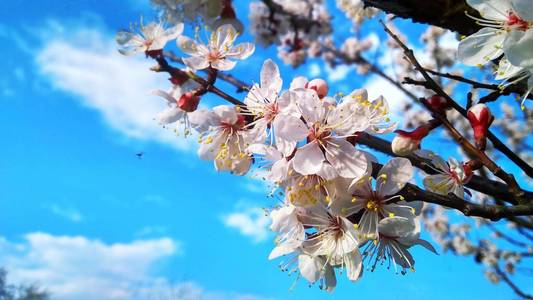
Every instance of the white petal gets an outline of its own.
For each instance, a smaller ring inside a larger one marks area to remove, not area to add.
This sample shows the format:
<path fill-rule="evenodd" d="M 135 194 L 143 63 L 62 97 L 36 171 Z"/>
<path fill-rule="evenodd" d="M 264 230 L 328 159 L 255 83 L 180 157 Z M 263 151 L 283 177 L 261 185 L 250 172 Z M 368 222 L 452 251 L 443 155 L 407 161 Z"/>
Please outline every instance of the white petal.
<path fill-rule="evenodd" d="M 360 277 L 362 269 L 362 258 L 360 253 L 357 248 L 356 250 L 345 256 L 344 263 L 346 264 L 347 272 L 347 276 L 350 281 L 357 281 Z"/>
<path fill-rule="evenodd" d="M 507 12 L 512 9 L 510 0 L 467 0 L 466 2 L 472 7 L 479 11 L 482 17 L 487 19 L 494 20 L 507 20 Z"/>
<path fill-rule="evenodd" d="M 506 35 L 496 29 L 486 27 L 466 38 L 459 43 L 458 54 L 458 59 L 467 65 L 474 66 L 483 65 L 492 60 L 497 58 L 503 53 L 502 46 Z"/>
<path fill-rule="evenodd" d="M 278 94 L 280 90 L 281 92 L 282 84 L 282 80 L 280 74 L 279 69 L 276 63 L 270 59 L 267 59 L 263 64 L 260 75 L 261 83 L 261 87 L 270 90 L 274 91 Z"/>
<path fill-rule="evenodd" d="M 186 66 L 196 70 L 201 70 L 207 68 L 209 65 L 209 61 L 203 57 L 197 56 L 191 56 L 193 57 L 182 58 L 182 60 Z"/>
<path fill-rule="evenodd" d="M 326 157 L 329 163 L 336 169 L 339 176 L 352 179 L 361 178 L 367 170 L 370 164 L 364 152 L 356 150 L 355 147 L 344 139 L 330 139 L 327 146 Z"/>
<path fill-rule="evenodd" d="M 533 68 L 533 57 L 532 53 L 533 49 L 533 29 L 530 29 L 526 31 L 512 31 L 509 35 L 504 44 L 504 51 L 509 62 L 514 65 L 519 67 L 526 68 Z"/>
<path fill-rule="evenodd" d="M 230 24 L 224 24 L 216 29 L 211 35 L 211 40 L 210 38 L 209 44 L 211 49 L 217 49 L 222 50 L 227 47 L 230 48 L 237 36 L 237 33 L 234 27 Z"/>
<path fill-rule="evenodd" d="M 302 76 L 297 76 L 299 77 L 295 77 L 291 82 L 289 90 L 302 89 L 304 89 L 308 81 L 307 78 L 306 78 Z"/>
<path fill-rule="evenodd" d="M 227 71 L 232 69 L 235 67 L 236 63 L 235 61 L 232 61 L 228 59 L 219 59 L 211 62 L 211 66 L 216 69 L 222 71 Z"/>
<path fill-rule="evenodd" d="M 184 28 L 184 24 L 183 23 L 179 23 L 174 26 L 166 30 L 164 34 L 164 38 L 168 41 L 174 39 L 175 39 L 182 34 Z"/>
<path fill-rule="evenodd" d="M 512 65 L 506 57 L 504 57 L 500 60 L 496 74 L 495 79 L 497 80 L 501 80 L 511 78 L 517 76 L 521 71 L 522 73 L 523 69 L 524 68 Z"/>
<path fill-rule="evenodd" d="M 325 114 L 325 108 L 324 104 L 318 97 L 314 90 L 306 89 L 298 89 L 293 91 L 296 99 L 296 103 L 303 117 L 307 122 L 312 124 L 316 122 L 323 121 Z"/>
<path fill-rule="evenodd" d="M 177 121 L 182 118 L 186 113 L 182 110 L 176 106 L 176 107 L 169 108 L 160 113 L 157 118 L 160 124 L 168 124 L 173 123 Z"/>
<path fill-rule="evenodd" d="M 230 58 L 243 60 L 248 58 L 249 57 L 254 53 L 255 49 L 255 45 L 251 43 L 242 43 L 233 47 L 226 53 L 225 54 L 226 57 Z"/>
<path fill-rule="evenodd" d="M 408 159 L 404 158 L 393 158 L 382 167 L 377 178 L 377 189 L 381 196 L 385 196 L 392 195 L 401 190 L 405 185 L 408 182 L 412 179 L 413 175 L 413 168 L 411 163 Z"/>
<path fill-rule="evenodd" d="M 415 224 L 413 220 L 414 219 L 410 219 L 402 217 L 388 217 L 381 220 L 378 225 L 379 233 L 388 237 L 393 238 L 397 238 L 406 236 L 412 233 L 415 229 Z"/>
<path fill-rule="evenodd" d="M 283 139 L 287 141 L 298 142 L 303 140 L 308 136 L 309 130 L 307 126 L 298 118 L 291 115 L 280 114 L 275 117 L 273 124 L 274 131 L 276 138 Z"/>
<path fill-rule="evenodd" d="M 229 124 L 234 124 L 237 122 L 238 116 L 236 111 L 234 107 L 226 105 L 220 105 L 213 108 L 213 112 L 220 118 L 220 121 Z"/>
<path fill-rule="evenodd" d="M 185 36 L 179 36 L 177 40 L 177 45 L 184 54 L 195 56 L 200 56 L 206 55 L 209 51 L 206 46 L 198 43 L 194 40 Z"/>
<path fill-rule="evenodd" d="M 302 147 L 297 150 L 293 159 L 293 167 L 295 171 L 303 175 L 309 175 L 316 174 L 322 169 L 322 165 L 325 160 L 324 155 L 316 142 L 312 142 Z"/>
<path fill-rule="evenodd" d="M 305 254 L 300 254 L 298 257 L 298 265 L 301 275 L 307 280 L 311 283 L 316 282 L 322 275 L 322 271 L 324 263 L 323 259 Z"/>

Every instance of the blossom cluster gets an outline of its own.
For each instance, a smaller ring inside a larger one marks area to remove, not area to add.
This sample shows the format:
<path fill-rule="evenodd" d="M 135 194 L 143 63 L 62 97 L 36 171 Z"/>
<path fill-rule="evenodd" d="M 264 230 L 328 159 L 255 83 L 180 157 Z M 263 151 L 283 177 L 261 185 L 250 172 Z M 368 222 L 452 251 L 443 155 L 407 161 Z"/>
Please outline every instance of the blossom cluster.
<path fill-rule="evenodd" d="M 287 13 L 282 13 L 273 11 L 262 2 L 258 1 L 254 1 L 250 3 L 250 29 L 255 38 L 257 43 L 266 46 L 273 44 L 278 45 L 278 55 L 285 63 L 295 67 L 300 65 L 305 61 L 307 57 L 315 57 L 319 55 L 322 50 L 322 43 L 331 31 L 330 17 L 326 5 L 323 0 L 274 0 L 275 5 L 279 5 Z M 300 20 L 305 20 L 306 24 L 300 24 Z"/>
<path fill-rule="evenodd" d="M 431 251 L 436 252 L 429 242 L 420 239 L 420 215 L 423 203 L 404 198 L 404 188 L 413 178 L 414 169 L 409 159 L 401 157 L 393 158 L 381 167 L 373 155 L 361 149 L 356 142 L 365 134 L 379 135 L 396 131 L 396 124 L 390 121 L 388 104 L 385 98 L 369 99 L 366 89 L 356 89 L 344 96 L 330 96 L 328 84 L 322 79 L 293 78 L 285 91 L 279 68 L 271 59 L 265 61 L 260 72 L 259 81 L 250 88 L 241 105 L 221 105 L 210 108 L 200 107 L 200 99 L 207 90 L 195 73 L 204 69 L 215 81 L 217 72 L 232 70 L 239 60 L 244 60 L 253 54 L 255 47 L 252 43 L 235 43 L 240 33 L 231 23 L 212 28 L 209 40 L 205 42 L 182 35 L 184 25 L 179 23 L 166 30 L 160 22 L 141 26 L 141 35 L 126 30 L 117 33 L 117 41 L 121 46 L 120 52 L 126 55 L 143 53 L 159 61 L 164 58 L 162 50 L 167 43 L 175 40 L 178 47 L 184 55 L 182 60 L 188 69 L 173 75 L 171 91 L 153 91 L 167 101 L 168 108 L 158 116 L 160 124 L 182 126 L 187 137 L 193 129 L 198 136 L 199 144 L 198 154 L 201 159 L 213 161 L 216 170 L 242 175 L 255 171 L 271 182 L 284 198 L 281 205 L 271 210 L 272 230 L 278 234 L 270 259 L 286 257 L 280 266 L 291 273 L 297 272 L 312 284 L 318 282 L 323 289 L 330 291 L 334 289 L 338 272 L 345 270 L 349 280 L 355 281 L 360 278 L 364 267 L 371 271 L 386 263 L 400 274 L 414 269 L 415 261 L 410 252 L 411 247 L 419 245 Z M 423 181 L 426 190 L 443 195 L 451 194 L 464 199 L 465 187 L 473 173 L 471 165 L 451 158 L 447 162 L 431 152 L 419 150 L 421 141 L 432 130 L 426 124 L 411 132 L 399 131 L 392 143 L 392 151 L 399 156 L 414 154 L 427 160 L 434 174 L 426 176 Z M 474 130 L 476 143 L 482 144 L 493 119 L 485 105 L 478 104 L 469 109 L 468 117 Z M 440 97 L 431 97 L 427 102 L 438 110 L 444 110 L 446 105 Z"/>
<path fill-rule="evenodd" d="M 521 81 L 527 79 L 528 90 L 523 96 L 521 107 L 525 110 L 525 101 L 533 89 L 533 41 L 533 3 L 529 0 L 467 0 L 468 4 L 480 13 L 481 18 L 471 16 L 482 28 L 477 32 L 463 39 L 459 45 L 458 54 L 460 60 L 467 65 L 476 66 L 481 66 L 491 61 L 499 59 L 503 55 L 499 62 L 495 75 L 496 80 L 502 80 L 502 88 Z"/>

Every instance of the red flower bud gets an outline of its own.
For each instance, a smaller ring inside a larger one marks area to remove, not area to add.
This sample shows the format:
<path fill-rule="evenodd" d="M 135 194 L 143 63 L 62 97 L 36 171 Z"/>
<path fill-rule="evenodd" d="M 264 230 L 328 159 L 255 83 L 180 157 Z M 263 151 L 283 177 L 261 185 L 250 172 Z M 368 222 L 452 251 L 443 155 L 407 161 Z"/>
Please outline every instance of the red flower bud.
<path fill-rule="evenodd" d="M 187 75 L 179 73 L 180 74 L 173 75 L 173 76 L 169 78 L 169 80 L 172 84 L 180 86 L 186 82 L 189 78 Z"/>
<path fill-rule="evenodd" d="M 450 107 L 447 100 L 443 97 L 438 95 L 434 95 L 426 99 L 427 102 L 430 107 L 431 105 L 432 110 L 439 113 L 442 113 Z"/>
<path fill-rule="evenodd" d="M 400 130 L 396 130 L 397 135 L 393 140 L 391 145 L 393 153 L 404 156 L 410 154 L 419 149 L 420 144 L 422 139 L 429 134 L 429 128 L 426 126 L 421 126 L 411 132 Z"/>
<path fill-rule="evenodd" d="M 326 96 L 329 90 L 329 87 L 325 80 L 321 79 L 314 79 L 305 84 L 305 88 L 315 90 L 320 98 L 322 98 Z"/>
<path fill-rule="evenodd" d="M 200 97 L 191 92 L 187 92 L 181 96 L 177 103 L 178 107 L 184 111 L 188 112 L 192 112 L 196 110 L 200 101 Z"/>
<path fill-rule="evenodd" d="M 488 107 L 484 104 L 479 103 L 473 106 L 469 109 L 467 113 L 467 117 L 470 122 L 472 129 L 473 127 L 475 141 L 477 146 L 481 148 L 485 148 L 486 138 L 487 131 L 491 124 L 494 119 Z"/>

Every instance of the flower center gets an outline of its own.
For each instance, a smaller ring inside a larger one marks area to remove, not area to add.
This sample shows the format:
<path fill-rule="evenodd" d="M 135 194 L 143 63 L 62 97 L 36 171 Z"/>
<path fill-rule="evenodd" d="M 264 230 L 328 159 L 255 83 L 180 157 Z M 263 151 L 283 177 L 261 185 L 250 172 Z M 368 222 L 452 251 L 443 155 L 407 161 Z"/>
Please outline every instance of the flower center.
<path fill-rule="evenodd" d="M 221 59 L 221 53 L 217 50 L 212 50 L 208 53 L 207 58 L 207 60 L 211 62 Z"/>
<path fill-rule="evenodd" d="M 327 138 L 331 137 L 331 131 L 327 129 L 324 129 L 319 123 L 315 123 L 310 129 L 309 131 L 308 138 L 308 142 L 317 141 L 320 143 L 325 142 Z"/>
<path fill-rule="evenodd" d="M 531 24 L 521 18 L 515 13 L 511 11 L 508 14 L 508 18 L 506 24 L 509 27 L 524 31 L 528 30 L 531 26 Z"/>

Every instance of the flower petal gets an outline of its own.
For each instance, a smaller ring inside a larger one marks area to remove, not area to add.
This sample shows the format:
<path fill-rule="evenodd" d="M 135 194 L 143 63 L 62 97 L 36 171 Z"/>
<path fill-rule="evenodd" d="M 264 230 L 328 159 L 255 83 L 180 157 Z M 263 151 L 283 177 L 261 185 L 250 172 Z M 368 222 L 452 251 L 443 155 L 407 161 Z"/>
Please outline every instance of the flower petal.
<path fill-rule="evenodd" d="M 405 185 L 408 182 L 412 179 L 413 175 L 413 168 L 411 163 L 408 159 L 404 158 L 393 158 L 382 167 L 377 178 L 377 183 L 376 187 L 380 195 L 385 196 L 392 195 L 401 190 Z"/>
<path fill-rule="evenodd" d="M 466 2 L 472 7 L 479 11 L 480 15 L 484 18 L 492 20 L 498 20 L 502 21 L 507 19 L 507 12 L 512 9 L 510 0 L 467 0 Z"/>
<path fill-rule="evenodd" d="M 209 65 L 209 61 L 203 57 L 197 56 L 190 56 L 192 57 L 182 58 L 184 64 L 193 69 L 197 70 L 201 70 L 207 68 Z"/>
<path fill-rule="evenodd" d="M 270 91 L 274 91 L 276 93 L 280 93 L 282 86 L 282 80 L 280 74 L 279 69 L 276 63 L 270 59 L 267 59 L 263 64 L 260 75 L 261 87 L 266 89 Z"/>
<path fill-rule="evenodd" d="M 474 66 L 482 65 L 498 57 L 503 53 L 502 46 L 506 35 L 502 31 L 492 28 L 485 27 L 461 41 L 458 48 L 458 59 L 467 65 Z"/>
<path fill-rule="evenodd" d="M 303 175 L 308 175 L 317 174 L 322 168 L 322 164 L 324 163 L 325 159 L 324 155 L 316 142 L 312 142 L 302 147 L 297 150 L 293 159 L 293 167 L 295 171 Z"/>
<path fill-rule="evenodd" d="M 509 62 L 513 65 L 524 68 L 533 68 L 533 57 L 532 53 L 533 45 L 533 29 L 525 31 L 512 31 L 509 35 L 504 44 L 504 51 Z"/>
<path fill-rule="evenodd" d="M 216 69 L 222 71 L 227 71 L 232 69 L 235 67 L 236 63 L 237 62 L 233 61 L 223 58 L 225 59 L 219 59 L 211 62 L 211 66 Z"/>
<path fill-rule="evenodd" d="M 339 176 L 352 179 L 361 178 L 366 172 L 370 164 L 364 152 L 356 150 L 354 146 L 344 139 L 331 139 L 328 143 L 326 153 L 327 160 L 338 172 Z"/>

